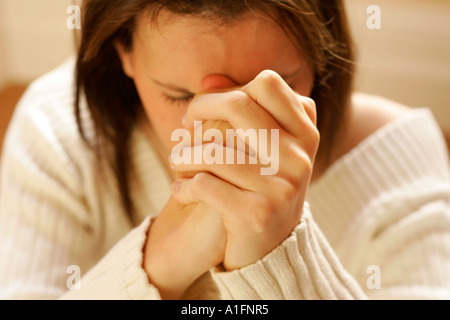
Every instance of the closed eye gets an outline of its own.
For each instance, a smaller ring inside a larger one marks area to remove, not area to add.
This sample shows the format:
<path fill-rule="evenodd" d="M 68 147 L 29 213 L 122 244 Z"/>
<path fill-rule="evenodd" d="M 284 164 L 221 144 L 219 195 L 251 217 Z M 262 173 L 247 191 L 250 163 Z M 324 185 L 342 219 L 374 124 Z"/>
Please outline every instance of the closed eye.
<path fill-rule="evenodd" d="M 162 95 L 164 99 L 165 100 L 172 104 L 179 105 L 183 105 L 187 104 L 193 99 L 194 95 L 190 95 L 182 97 L 173 97 L 163 93 Z"/>

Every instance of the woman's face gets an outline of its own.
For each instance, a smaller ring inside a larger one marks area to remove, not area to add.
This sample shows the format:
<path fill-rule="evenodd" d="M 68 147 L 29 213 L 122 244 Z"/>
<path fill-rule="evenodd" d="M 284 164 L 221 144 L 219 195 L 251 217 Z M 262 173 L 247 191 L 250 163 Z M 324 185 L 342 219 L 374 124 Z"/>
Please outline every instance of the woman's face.
<path fill-rule="evenodd" d="M 176 15 L 163 10 L 157 20 L 153 22 L 145 15 L 140 18 L 134 37 L 132 50 L 126 51 L 119 43 L 117 47 L 125 73 L 133 79 L 151 125 L 167 154 L 178 142 L 171 142 L 171 135 L 174 130 L 182 127 L 182 120 L 191 99 L 195 94 L 205 90 L 222 89 L 246 84 L 255 78 L 262 70 L 269 69 L 275 71 L 299 94 L 309 97 L 313 83 L 313 75 L 305 60 L 280 27 L 273 22 L 255 15 L 248 15 L 228 24 L 195 16 L 186 16 Z"/>

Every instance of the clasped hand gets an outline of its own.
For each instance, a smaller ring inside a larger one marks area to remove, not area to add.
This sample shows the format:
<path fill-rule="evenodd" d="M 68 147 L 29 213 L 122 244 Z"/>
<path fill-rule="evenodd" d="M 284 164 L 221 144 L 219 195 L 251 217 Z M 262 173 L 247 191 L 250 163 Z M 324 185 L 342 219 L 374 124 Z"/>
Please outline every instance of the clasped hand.
<path fill-rule="evenodd" d="M 219 151 L 224 158 L 223 163 L 171 163 L 172 168 L 177 174 L 178 178 L 172 186 L 172 197 L 150 229 L 145 250 L 144 266 L 152 283 L 159 289 L 163 298 L 176 298 L 200 276 L 221 262 L 227 271 L 247 266 L 261 259 L 285 240 L 300 222 L 306 191 L 310 180 L 319 143 L 319 135 L 316 125 L 316 109 L 313 100 L 296 94 L 276 72 L 264 70 L 252 81 L 243 87 L 221 92 L 198 94 L 190 104 L 184 120 L 185 129 L 194 130 L 194 121 L 219 121 L 234 129 L 254 129 L 258 137 L 258 144 L 248 139 L 245 148 L 235 148 L 233 164 L 225 159 L 229 145 L 215 141 L 189 147 L 193 153 L 207 149 Z M 274 175 L 263 175 L 261 169 L 268 166 L 255 150 L 260 150 L 264 143 L 267 150 L 277 150 L 279 157 L 279 169 Z M 275 147 L 270 136 L 274 129 L 279 135 Z M 268 133 L 263 142 L 260 129 L 265 129 Z M 246 159 L 245 163 L 238 164 L 238 157 Z"/>

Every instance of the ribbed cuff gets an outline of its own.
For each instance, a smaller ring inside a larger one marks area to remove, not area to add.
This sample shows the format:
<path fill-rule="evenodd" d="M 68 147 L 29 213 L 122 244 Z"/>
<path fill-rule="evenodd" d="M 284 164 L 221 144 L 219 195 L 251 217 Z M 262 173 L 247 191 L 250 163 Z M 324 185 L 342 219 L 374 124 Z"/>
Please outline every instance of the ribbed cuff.
<path fill-rule="evenodd" d="M 152 218 L 148 217 L 136 228 L 131 231 L 109 251 L 107 255 L 88 272 L 81 280 L 81 288 L 78 290 L 70 290 L 62 299 L 95 299 L 120 300 L 124 299 L 141 300 L 150 300 L 161 299 L 160 295 L 157 289 L 149 283 L 147 275 L 142 267 L 143 259 L 143 248 L 145 244 L 147 232 Z"/>
<path fill-rule="evenodd" d="M 125 289 L 132 300 L 136 300 L 161 299 L 159 292 L 154 286 L 149 283 L 148 275 L 143 268 L 143 249 L 146 243 L 148 230 L 152 219 L 149 216 L 139 227 L 130 232 L 128 239 L 125 242 L 125 248 L 123 263 L 123 274 Z"/>
<path fill-rule="evenodd" d="M 273 300 L 296 299 L 342 299 L 361 298 L 365 297 L 358 285 L 346 272 L 342 267 L 324 238 L 321 234 L 313 220 L 308 207 L 306 203 L 301 222 L 287 239 L 278 247 L 258 262 L 247 267 L 229 272 L 219 272 L 219 270 L 213 270 L 212 275 L 218 286 L 223 299 L 236 299 L 241 300 L 254 299 Z"/>

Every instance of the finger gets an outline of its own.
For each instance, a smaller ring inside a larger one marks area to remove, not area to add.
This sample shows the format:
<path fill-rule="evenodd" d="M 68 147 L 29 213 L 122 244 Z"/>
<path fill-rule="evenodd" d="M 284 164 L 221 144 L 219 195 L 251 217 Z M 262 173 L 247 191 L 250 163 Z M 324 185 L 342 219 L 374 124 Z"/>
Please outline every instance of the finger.
<path fill-rule="evenodd" d="M 276 139 L 276 141 L 271 143 L 271 149 L 264 150 L 264 143 L 260 143 L 256 152 L 253 156 L 248 154 L 248 151 L 239 146 L 235 147 L 216 142 L 192 146 L 188 146 L 174 151 L 169 158 L 172 168 L 180 178 L 191 178 L 195 173 L 203 171 L 212 173 L 230 182 L 243 189 L 255 191 L 260 191 L 266 187 L 269 182 L 264 176 L 271 176 L 278 175 L 297 185 L 296 181 L 303 178 L 313 164 L 314 154 L 317 150 L 300 145 L 296 138 L 290 135 L 286 135 L 280 139 Z"/>
<path fill-rule="evenodd" d="M 278 123 L 282 128 L 295 136 L 300 137 L 306 128 L 302 125 L 316 125 L 316 114 L 314 101 L 310 98 L 304 97 L 294 92 L 284 80 L 275 71 L 265 70 L 258 75 L 255 79 L 241 89 L 251 97 L 255 102 L 266 110 Z"/>
<path fill-rule="evenodd" d="M 197 95 L 190 104 L 183 122 L 184 126 L 188 129 L 194 128 L 194 121 L 215 120 L 228 121 L 233 128 L 246 130 L 251 129 L 257 130 L 260 129 L 279 129 L 278 124 L 266 110 L 260 106 L 247 94 L 240 90 L 229 91 L 217 93 L 209 93 Z"/>
<path fill-rule="evenodd" d="M 302 96 L 299 94 L 297 94 L 297 97 L 302 100 L 302 105 L 311 122 L 315 125 L 313 126 L 317 126 L 317 111 L 315 102 L 311 98 L 303 96 Z"/>
<path fill-rule="evenodd" d="M 185 129 L 183 141 L 187 141 L 176 146 L 173 150 L 173 163 L 181 162 L 181 160 L 175 160 L 180 158 L 180 150 L 191 145 L 197 145 L 206 144 L 212 141 L 217 144 L 223 145 L 228 148 L 235 149 L 245 152 L 251 157 L 254 157 L 264 165 L 269 165 L 274 158 L 278 157 L 280 146 L 279 148 L 280 135 L 285 136 L 291 136 L 284 131 L 279 129 L 261 129 L 257 130 L 253 129 L 233 129 L 228 122 L 220 120 L 209 120 L 203 123 L 200 122 L 196 128 L 190 131 Z M 200 149 L 200 154 L 203 152 Z M 188 152 L 189 156 L 192 153 Z"/>
<path fill-rule="evenodd" d="M 238 188 L 217 177 L 205 172 L 199 172 L 191 179 L 184 179 L 176 181 L 172 186 L 172 194 L 175 199 L 181 203 L 186 204 L 201 202 L 205 203 L 222 213 L 237 212 L 241 206 L 241 200 L 245 198 L 245 191 Z M 233 202 L 229 200 L 233 198 Z"/>
<path fill-rule="evenodd" d="M 254 191 L 258 191 L 267 185 L 267 177 L 269 174 L 264 173 L 273 171 L 273 175 L 277 173 L 279 166 L 278 159 L 273 160 L 275 165 L 265 166 L 258 162 L 258 160 L 239 150 L 233 149 L 212 143 L 183 149 L 183 161 L 173 161 L 174 157 L 169 158 L 173 170 L 179 173 L 204 172 L 208 172 L 242 189 Z"/>

